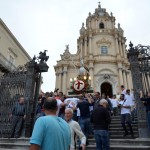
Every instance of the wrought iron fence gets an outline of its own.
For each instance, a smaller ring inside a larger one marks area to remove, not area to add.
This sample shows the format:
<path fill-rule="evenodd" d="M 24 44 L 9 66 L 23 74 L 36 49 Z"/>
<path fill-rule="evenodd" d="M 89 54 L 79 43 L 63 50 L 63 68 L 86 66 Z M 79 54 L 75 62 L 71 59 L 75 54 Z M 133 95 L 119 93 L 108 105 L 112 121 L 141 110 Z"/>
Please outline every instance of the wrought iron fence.
<path fill-rule="evenodd" d="M 39 88 L 41 80 L 41 72 L 47 72 L 49 67 L 47 66 L 46 62 L 50 56 L 46 56 L 46 49 L 44 52 L 40 52 L 40 53 L 39 57 L 35 57 L 29 62 L 24 66 L 19 66 L 18 69 L 12 72 L 6 73 L 2 76 L 0 78 L 0 137 L 9 137 L 11 133 L 11 128 L 12 122 L 10 116 L 13 105 L 17 102 L 20 96 L 24 96 L 25 98 L 26 109 L 27 109 L 25 122 L 24 123 L 24 128 L 25 132 L 24 136 L 26 137 L 30 137 L 32 132 L 32 130 L 34 123 L 35 112 L 37 104 L 37 100 L 39 92 Z"/>
<path fill-rule="evenodd" d="M 139 94 L 141 90 L 143 91 L 145 96 L 147 96 L 148 92 L 150 92 L 150 46 L 147 46 L 139 45 L 135 47 L 133 47 L 133 43 L 132 45 L 131 41 L 129 45 L 130 47 L 128 51 L 128 57 L 130 64 L 130 66 L 132 77 L 134 92 L 134 94 L 136 101 L 137 108 L 138 124 L 139 137 L 142 138 L 149 137 L 148 132 L 147 121 L 146 116 L 146 112 L 144 108 L 143 104 L 140 99 L 140 94 Z"/>
<path fill-rule="evenodd" d="M 27 76 L 26 75 L 26 71 L 22 70 L 23 71 L 17 71 L 7 74 L 3 74 L 5 75 L 1 77 L 0 82 L 0 137 L 8 137 L 11 131 L 11 120 L 10 116 L 13 105 L 16 103 L 21 95 L 25 95 L 25 85 Z"/>

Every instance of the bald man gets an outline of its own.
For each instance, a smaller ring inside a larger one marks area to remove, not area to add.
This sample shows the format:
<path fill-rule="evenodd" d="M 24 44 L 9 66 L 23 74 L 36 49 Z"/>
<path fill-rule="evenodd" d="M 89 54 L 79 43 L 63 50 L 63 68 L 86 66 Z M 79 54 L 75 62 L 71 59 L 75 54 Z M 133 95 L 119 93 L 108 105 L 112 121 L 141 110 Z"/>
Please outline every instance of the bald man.
<path fill-rule="evenodd" d="M 65 119 L 69 125 L 71 130 L 71 143 L 70 150 L 75 150 L 75 146 L 76 148 L 75 144 L 75 140 L 74 138 L 75 134 L 79 137 L 81 141 L 81 145 L 79 146 L 83 149 L 81 150 L 85 150 L 86 138 L 81 129 L 78 123 L 79 122 L 77 122 L 73 120 L 72 121 L 73 114 L 73 110 L 71 108 L 67 108 L 66 110 L 65 108 Z"/>

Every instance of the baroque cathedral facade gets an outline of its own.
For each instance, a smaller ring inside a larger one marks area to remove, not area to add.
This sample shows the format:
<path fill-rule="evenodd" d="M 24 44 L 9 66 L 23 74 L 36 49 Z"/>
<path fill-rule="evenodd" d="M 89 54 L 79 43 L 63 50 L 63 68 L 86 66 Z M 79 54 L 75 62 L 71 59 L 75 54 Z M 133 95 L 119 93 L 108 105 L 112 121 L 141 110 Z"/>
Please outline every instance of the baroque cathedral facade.
<path fill-rule="evenodd" d="M 69 51 L 69 47 L 67 44 L 65 51 L 61 56 L 61 60 L 57 61 L 57 63 L 54 67 L 56 76 L 56 82 L 55 87 L 67 95 L 70 90 L 70 78 L 77 77 L 77 71 L 80 66 L 81 59 L 83 60 L 84 64 L 88 69 L 91 77 L 91 86 L 94 91 L 98 91 L 106 94 L 110 96 L 114 94 L 120 93 L 120 85 L 124 85 L 126 88 L 133 89 L 132 81 L 131 77 L 131 73 L 129 69 L 129 63 L 127 57 L 127 52 L 125 43 L 126 39 L 124 36 L 124 32 L 119 23 L 117 27 L 115 27 L 115 18 L 112 13 L 108 13 L 105 8 L 101 8 L 100 3 L 93 14 L 89 13 L 89 14 L 86 20 L 86 25 L 82 24 L 80 31 L 80 35 L 77 41 L 77 50 L 76 54 L 71 54 Z"/>

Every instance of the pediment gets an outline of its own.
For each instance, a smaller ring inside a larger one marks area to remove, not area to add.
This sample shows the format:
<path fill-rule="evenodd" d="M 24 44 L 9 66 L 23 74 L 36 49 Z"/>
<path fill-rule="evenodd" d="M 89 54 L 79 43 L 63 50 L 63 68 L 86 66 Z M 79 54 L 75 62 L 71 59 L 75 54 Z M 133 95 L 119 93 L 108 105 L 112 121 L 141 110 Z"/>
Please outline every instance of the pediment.
<path fill-rule="evenodd" d="M 103 38 L 99 40 L 96 42 L 96 44 L 101 45 L 102 44 L 106 44 L 110 46 L 111 45 L 111 41 L 105 38 Z"/>

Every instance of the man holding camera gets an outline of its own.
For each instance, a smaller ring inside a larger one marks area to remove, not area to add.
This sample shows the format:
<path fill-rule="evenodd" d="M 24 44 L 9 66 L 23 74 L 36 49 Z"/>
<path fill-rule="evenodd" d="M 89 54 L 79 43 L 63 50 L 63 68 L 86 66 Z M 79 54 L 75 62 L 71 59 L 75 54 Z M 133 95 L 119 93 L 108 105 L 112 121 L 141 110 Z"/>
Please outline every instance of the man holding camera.
<path fill-rule="evenodd" d="M 124 137 L 128 135 L 129 133 L 126 127 L 126 123 L 128 125 L 130 132 L 132 138 L 134 138 L 134 135 L 131 123 L 131 108 L 132 104 L 130 100 L 126 99 L 125 100 L 125 95 L 123 94 L 121 94 L 120 99 L 121 101 L 119 102 L 119 106 L 121 109 L 121 123 L 124 131 L 124 135 L 123 135 Z"/>

